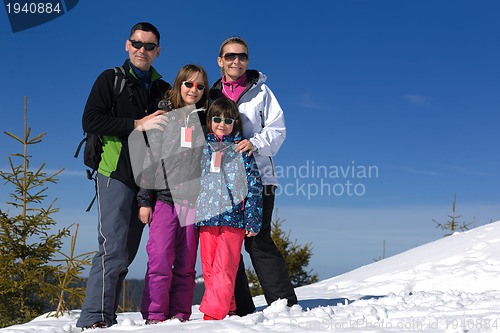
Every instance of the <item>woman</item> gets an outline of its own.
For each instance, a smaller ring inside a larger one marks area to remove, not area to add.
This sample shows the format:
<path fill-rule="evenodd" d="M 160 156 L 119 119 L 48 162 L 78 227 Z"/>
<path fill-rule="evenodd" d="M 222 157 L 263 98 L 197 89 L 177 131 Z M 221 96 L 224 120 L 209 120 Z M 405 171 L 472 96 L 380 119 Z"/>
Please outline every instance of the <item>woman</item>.
<path fill-rule="evenodd" d="M 267 303 L 270 304 L 279 298 L 288 300 L 288 307 L 296 304 L 297 300 L 284 259 L 271 237 L 271 221 L 274 204 L 275 190 L 278 183 L 275 175 L 272 157 L 277 154 L 286 136 L 286 130 L 283 112 L 275 96 L 265 83 L 266 79 L 265 75 L 255 70 L 248 70 L 248 46 L 244 40 L 238 37 L 228 37 L 221 45 L 217 61 L 223 76 L 213 84 L 209 94 L 211 100 L 215 100 L 220 97 L 225 97 L 237 102 L 242 120 L 242 135 L 244 139 L 239 142 L 235 148 L 241 152 L 247 152 L 254 155 L 263 182 L 263 218 L 261 230 L 255 237 L 248 237 L 245 241 L 245 249 L 250 255 L 251 260 L 264 292 Z M 255 308 L 249 289 L 243 263 L 242 256 L 236 281 L 235 294 L 237 309 L 235 313 L 241 316 L 254 312 Z"/>

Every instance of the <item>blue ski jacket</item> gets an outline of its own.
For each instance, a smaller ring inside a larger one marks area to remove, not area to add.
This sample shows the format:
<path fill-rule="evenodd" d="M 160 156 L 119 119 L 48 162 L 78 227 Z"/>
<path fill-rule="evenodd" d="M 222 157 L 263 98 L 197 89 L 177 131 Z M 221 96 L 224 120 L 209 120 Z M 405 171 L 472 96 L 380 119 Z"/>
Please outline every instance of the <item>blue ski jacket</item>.
<path fill-rule="evenodd" d="M 262 183 L 254 157 L 246 152 L 242 153 L 234 151 L 235 141 L 242 140 L 240 136 L 227 135 L 220 139 L 212 133 L 207 135 L 207 143 L 203 151 L 202 162 L 201 189 L 197 204 L 196 219 L 195 226 L 228 226 L 258 233 L 262 223 Z M 214 167 L 215 154 L 222 154 L 220 164 Z"/>

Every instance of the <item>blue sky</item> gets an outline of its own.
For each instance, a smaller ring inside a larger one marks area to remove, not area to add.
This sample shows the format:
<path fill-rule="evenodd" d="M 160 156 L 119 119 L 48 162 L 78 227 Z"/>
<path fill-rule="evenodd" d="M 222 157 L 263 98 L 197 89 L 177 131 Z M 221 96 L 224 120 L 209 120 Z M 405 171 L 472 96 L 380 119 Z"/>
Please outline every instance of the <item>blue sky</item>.
<path fill-rule="evenodd" d="M 446 222 L 451 212 L 453 195 L 457 193 L 457 214 L 462 216 L 459 220 L 481 225 L 500 218 L 498 131 L 500 99 L 500 38 L 499 3 L 495 1 L 393 0 L 310 1 L 303 4 L 263 1 L 214 5 L 207 1 L 107 1 L 85 0 L 61 17 L 42 25 L 15 34 L 11 30 L 5 9 L 0 12 L 0 31 L 4 78 L 0 84 L 3 120 L 0 129 L 20 135 L 22 131 L 23 97 L 28 96 L 29 124 L 34 134 L 47 132 L 43 142 L 31 149 L 33 167 L 45 161 L 47 170 L 65 169 L 57 185 L 50 188 L 50 198 L 57 197 L 60 210 L 57 219 L 61 226 L 80 222 L 79 251 L 93 251 L 96 246 L 96 211 L 84 213 L 93 193 L 93 184 L 85 179 L 82 161 L 72 157 L 82 136 L 81 115 L 92 84 L 102 70 L 122 64 L 127 55 L 124 46 L 131 26 L 140 21 L 151 21 L 161 31 L 161 54 L 154 65 L 167 81 L 172 82 L 179 68 L 188 63 L 198 63 L 206 69 L 212 84 L 220 75 L 216 60 L 221 41 L 232 34 L 242 36 L 250 45 L 250 67 L 264 72 L 286 115 L 287 138 L 276 159 L 282 185 L 276 203 L 279 218 L 285 219 L 284 228 L 291 230 L 290 237 L 301 243 L 312 243 L 314 253 L 310 267 L 324 279 L 367 264 L 382 255 L 382 243 L 386 241 L 386 256 L 392 255 L 441 237 L 432 220 Z M 7 156 L 22 149 L 2 133 L 0 137 L 0 168 L 7 169 Z M 145 240 L 139 256 L 131 268 L 131 277 L 142 277 L 145 270 Z M 0 197 L 5 202 L 9 191 L 4 190 Z"/>

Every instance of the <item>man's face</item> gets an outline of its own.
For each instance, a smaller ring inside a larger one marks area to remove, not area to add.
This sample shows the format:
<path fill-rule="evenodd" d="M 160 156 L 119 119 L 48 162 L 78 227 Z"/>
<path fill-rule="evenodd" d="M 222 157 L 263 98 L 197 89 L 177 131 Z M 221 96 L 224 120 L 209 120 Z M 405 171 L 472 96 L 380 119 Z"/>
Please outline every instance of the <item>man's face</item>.
<path fill-rule="evenodd" d="M 126 42 L 126 51 L 128 51 L 130 60 L 133 65 L 140 69 L 147 72 L 154 61 L 160 54 L 160 47 L 158 44 L 158 41 L 156 37 L 152 32 L 148 32 L 140 30 L 136 30 L 130 38 Z M 138 44 L 134 42 L 138 42 L 146 45 L 139 45 L 139 49 L 137 45 L 133 46 L 133 44 Z M 146 49 L 152 47 L 156 45 L 151 51 Z"/>

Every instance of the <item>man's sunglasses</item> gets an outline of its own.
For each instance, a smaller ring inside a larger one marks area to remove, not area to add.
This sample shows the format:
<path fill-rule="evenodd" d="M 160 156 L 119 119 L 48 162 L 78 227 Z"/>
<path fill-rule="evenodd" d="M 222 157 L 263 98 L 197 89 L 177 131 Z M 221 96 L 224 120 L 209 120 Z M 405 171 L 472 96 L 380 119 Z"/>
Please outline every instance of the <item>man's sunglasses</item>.
<path fill-rule="evenodd" d="M 189 81 L 183 81 L 182 83 L 185 87 L 189 89 L 193 87 L 194 86 L 200 91 L 205 89 L 205 85 Z"/>
<path fill-rule="evenodd" d="M 234 61 L 237 57 L 239 60 L 240 61 L 247 61 L 248 59 L 248 54 L 246 53 L 227 53 L 223 55 L 223 58 L 228 61 Z"/>
<path fill-rule="evenodd" d="M 220 122 L 224 121 L 224 123 L 228 125 L 232 125 L 233 124 L 235 120 L 232 118 L 225 118 L 217 116 L 213 116 L 215 117 L 212 117 L 212 122 L 217 123 L 222 123 Z"/>
<path fill-rule="evenodd" d="M 133 40 L 129 40 L 132 46 L 137 49 L 141 49 L 143 47 L 146 49 L 144 50 L 150 51 L 154 50 L 157 46 L 158 48 L 158 44 L 152 43 L 145 43 L 138 41 Z"/>

